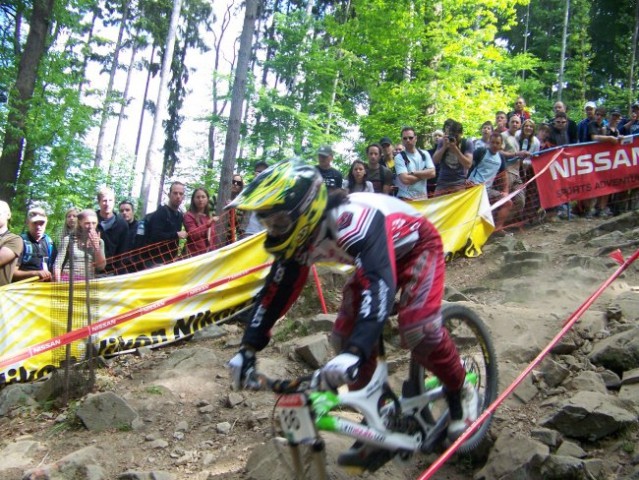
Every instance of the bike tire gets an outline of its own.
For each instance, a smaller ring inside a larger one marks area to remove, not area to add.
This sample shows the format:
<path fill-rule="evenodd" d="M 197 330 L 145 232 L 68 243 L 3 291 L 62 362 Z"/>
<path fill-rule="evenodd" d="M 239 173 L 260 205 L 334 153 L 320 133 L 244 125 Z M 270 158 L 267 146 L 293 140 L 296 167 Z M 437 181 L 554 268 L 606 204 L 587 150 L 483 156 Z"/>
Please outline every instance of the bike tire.
<path fill-rule="evenodd" d="M 443 325 L 448 331 L 468 372 L 470 370 L 478 375 L 478 386 L 480 397 L 482 401 L 480 412 L 484 411 L 495 399 L 498 393 L 498 369 L 495 351 L 491 335 L 486 325 L 474 311 L 464 305 L 456 304 L 445 304 L 442 308 L 442 317 Z M 411 358 L 409 380 L 415 393 L 422 394 L 427 390 L 426 379 L 432 378 L 431 374 Z M 490 428 L 491 418 L 488 418 L 458 449 L 458 453 L 466 453 L 474 449 L 479 445 Z M 441 414 L 448 414 L 447 410 Z"/>

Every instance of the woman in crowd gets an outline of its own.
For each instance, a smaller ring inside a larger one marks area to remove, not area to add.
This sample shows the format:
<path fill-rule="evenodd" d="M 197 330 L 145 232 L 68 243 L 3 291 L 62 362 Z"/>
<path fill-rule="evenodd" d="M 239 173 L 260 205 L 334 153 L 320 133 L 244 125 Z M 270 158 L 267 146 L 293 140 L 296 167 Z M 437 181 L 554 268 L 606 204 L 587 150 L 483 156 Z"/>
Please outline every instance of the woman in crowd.
<path fill-rule="evenodd" d="M 352 164 L 345 182 L 344 183 L 343 188 L 350 193 L 361 192 L 367 192 L 374 193 L 373 185 L 367 178 L 366 164 L 359 160 L 355 160 Z"/>
<path fill-rule="evenodd" d="M 516 134 L 521 151 L 529 152 L 531 155 L 522 161 L 520 176 L 525 185 L 532 177 L 533 173 L 531 166 L 532 157 L 535 153 L 539 152 L 541 148 L 540 140 L 535 136 L 535 124 L 533 120 L 529 119 L 523 121 L 522 128 Z M 545 212 L 541 207 L 539 199 L 539 193 L 535 182 L 530 182 L 525 190 L 525 203 L 528 207 L 523 213 L 523 220 L 529 223 L 534 223 L 545 216 Z"/>
<path fill-rule="evenodd" d="M 535 135 L 535 124 L 533 120 L 529 119 L 524 121 L 522 125 L 521 130 L 517 132 L 516 136 L 519 142 L 520 148 L 522 151 L 526 151 L 533 155 L 539 151 L 540 151 L 540 143 L 539 139 Z"/>
<path fill-rule="evenodd" d="M 65 216 L 65 221 L 62 232 L 61 239 L 75 232 L 77 224 L 78 208 L 72 207 L 66 211 Z"/>
<path fill-rule="evenodd" d="M 186 230 L 188 234 L 186 246 L 187 252 L 192 256 L 214 250 L 217 245 L 215 231 L 213 226 L 219 217 L 211 216 L 210 209 L 210 196 L 208 191 L 203 188 L 196 188 L 192 194 L 189 211 L 185 213 L 183 221 Z"/>
<path fill-rule="evenodd" d="M 69 279 L 70 264 L 73 263 L 74 280 L 81 280 L 94 277 L 98 273 L 104 271 L 106 260 L 104 249 L 104 242 L 97 231 L 98 222 L 96 212 L 89 208 L 80 212 L 77 217 L 77 224 L 74 237 L 69 235 L 63 238 L 54 267 L 54 277 L 56 281 Z"/>

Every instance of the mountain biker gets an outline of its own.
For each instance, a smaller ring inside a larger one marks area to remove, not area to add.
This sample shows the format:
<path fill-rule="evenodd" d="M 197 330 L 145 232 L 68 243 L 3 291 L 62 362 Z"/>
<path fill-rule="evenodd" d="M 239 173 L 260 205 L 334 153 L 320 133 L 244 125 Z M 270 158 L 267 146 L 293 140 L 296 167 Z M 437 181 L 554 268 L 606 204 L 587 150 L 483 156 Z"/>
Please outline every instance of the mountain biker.
<path fill-rule="evenodd" d="M 270 331 L 277 319 L 285 314 L 302 291 L 312 263 L 319 261 L 333 261 L 355 265 L 355 272 L 344 287 L 342 303 L 333 330 L 332 341 L 340 353 L 321 369 L 322 380 L 334 388 L 347 383 L 351 389 L 364 387 L 374 371 L 378 340 L 394 303 L 397 289 L 401 289 L 398 318 L 402 347 L 409 349 L 417 361 L 440 379 L 446 388 L 451 417 L 447 432 L 450 439 L 455 439 L 478 417 L 479 401 L 477 392 L 473 385 L 465 380 L 465 372 L 454 344 L 442 324 L 441 303 L 443 294 L 445 266 L 441 239 L 436 229 L 422 214 L 406 203 L 393 197 L 371 193 L 347 194 L 341 190 L 329 196 L 319 171 L 294 159 L 273 165 L 256 179 L 227 207 L 255 212 L 267 232 L 264 248 L 276 257 L 258 298 L 239 351 L 228 363 L 235 389 L 251 387 L 250 373 L 254 370 L 257 352 L 265 348 L 270 339 Z M 357 443 L 337 460 L 343 466 L 364 466 L 380 450 Z"/>

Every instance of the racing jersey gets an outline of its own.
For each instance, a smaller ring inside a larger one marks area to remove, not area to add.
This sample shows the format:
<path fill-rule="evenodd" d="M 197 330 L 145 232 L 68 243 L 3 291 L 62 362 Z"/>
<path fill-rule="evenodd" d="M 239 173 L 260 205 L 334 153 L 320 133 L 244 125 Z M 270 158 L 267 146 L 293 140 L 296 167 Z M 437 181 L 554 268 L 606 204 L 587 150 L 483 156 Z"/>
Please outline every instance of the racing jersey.
<path fill-rule="evenodd" d="M 441 239 L 436 229 L 422 214 L 405 202 L 390 196 L 368 193 L 354 193 L 347 196 L 347 200 L 334 208 L 329 209 L 306 245 L 301 247 L 296 256 L 286 261 L 276 261 L 271 268 L 265 284 L 257 298 L 251 322 L 246 329 L 242 343 L 259 350 L 266 346 L 270 338 L 270 331 L 276 320 L 285 314 L 300 294 L 308 276 L 311 265 L 318 261 L 346 263 L 355 266 L 355 280 L 362 290 L 362 298 L 354 330 L 345 348 L 355 347 L 367 359 L 374 347 L 393 306 L 397 285 L 397 273 L 425 250 L 442 251 Z"/>

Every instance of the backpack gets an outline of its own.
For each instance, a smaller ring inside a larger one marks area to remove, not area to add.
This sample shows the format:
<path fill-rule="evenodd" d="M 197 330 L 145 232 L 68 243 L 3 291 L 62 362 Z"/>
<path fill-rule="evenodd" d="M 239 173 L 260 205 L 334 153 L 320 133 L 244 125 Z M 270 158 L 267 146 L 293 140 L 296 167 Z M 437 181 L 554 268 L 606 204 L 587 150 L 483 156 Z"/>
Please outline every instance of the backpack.
<path fill-rule="evenodd" d="M 33 255 L 33 242 L 29 238 L 27 233 L 19 234 L 23 240 L 24 248 L 22 256 L 21 263 L 22 264 L 28 263 L 31 259 Z M 45 233 L 43 237 L 45 241 L 47 249 L 47 255 L 49 259 L 52 257 L 53 251 L 53 243 L 51 238 Z"/>
<path fill-rule="evenodd" d="M 138 220 L 136 235 L 134 244 L 134 248 L 136 249 L 144 247 L 150 244 L 150 230 L 148 227 L 150 223 L 150 219 L 155 212 L 152 212 L 145 215 L 143 219 Z"/>
<path fill-rule="evenodd" d="M 400 154 L 404 160 L 407 168 L 409 167 L 409 163 L 410 161 L 406 152 L 401 150 Z M 418 148 L 416 150 L 418 151 L 423 161 L 425 164 L 426 158 L 425 152 Z"/>
<path fill-rule="evenodd" d="M 466 178 L 470 178 L 471 175 L 474 171 L 481 163 L 484 159 L 488 149 L 483 147 L 478 149 L 473 152 L 473 164 L 469 170 Z M 501 155 L 501 153 L 499 153 L 501 160 L 501 164 L 497 173 L 498 174 L 505 170 L 505 163 L 504 159 Z"/>

